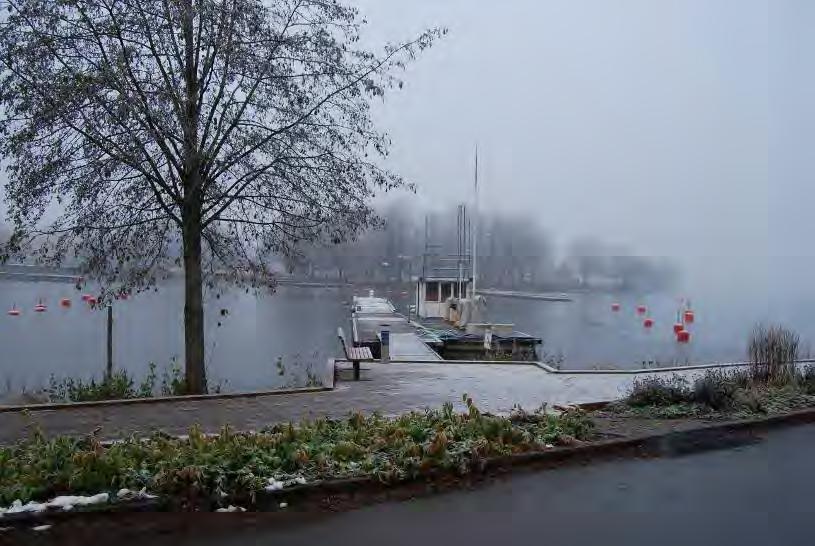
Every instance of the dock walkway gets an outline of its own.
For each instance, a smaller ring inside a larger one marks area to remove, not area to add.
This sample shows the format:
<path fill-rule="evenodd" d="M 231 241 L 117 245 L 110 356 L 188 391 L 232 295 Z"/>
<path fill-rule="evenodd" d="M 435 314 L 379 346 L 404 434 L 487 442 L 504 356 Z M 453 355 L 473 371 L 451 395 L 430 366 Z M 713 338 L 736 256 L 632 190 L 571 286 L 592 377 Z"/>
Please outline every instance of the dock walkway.
<path fill-rule="evenodd" d="M 384 299 L 373 297 L 357 297 L 354 301 L 353 325 L 355 342 L 367 346 L 379 344 L 381 331 L 386 330 L 390 331 L 390 361 L 440 361 L 441 357 L 429 346 L 427 342 L 433 342 L 435 338 L 428 338 L 427 334 L 419 331 L 416 325 L 401 314 L 397 312 L 391 303 Z"/>
<path fill-rule="evenodd" d="M 390 357 L 392 361 L 441 361 L 441 357 L 434 351 L 421 339 L 417 333 L 413 332 L 411 333 L 399 333 L 391 335 L 390 346 Z"/>

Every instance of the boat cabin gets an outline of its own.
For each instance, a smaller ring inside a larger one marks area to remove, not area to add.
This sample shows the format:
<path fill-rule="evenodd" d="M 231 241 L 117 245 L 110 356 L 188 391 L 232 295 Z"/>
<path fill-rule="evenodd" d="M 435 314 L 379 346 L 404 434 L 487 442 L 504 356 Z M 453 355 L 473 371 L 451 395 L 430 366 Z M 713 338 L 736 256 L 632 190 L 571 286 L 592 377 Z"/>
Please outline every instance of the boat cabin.
<path fill-rule="evenodd" d="M 417 285 L 416 300 L 416 310 L 419 318 L 440 318 L 450 320 L 450 309 L 456 300 L 465 299 L 471 296 L 472 279 L 463 279 L 439 277 L 437 278 L 419 278 Z"/>

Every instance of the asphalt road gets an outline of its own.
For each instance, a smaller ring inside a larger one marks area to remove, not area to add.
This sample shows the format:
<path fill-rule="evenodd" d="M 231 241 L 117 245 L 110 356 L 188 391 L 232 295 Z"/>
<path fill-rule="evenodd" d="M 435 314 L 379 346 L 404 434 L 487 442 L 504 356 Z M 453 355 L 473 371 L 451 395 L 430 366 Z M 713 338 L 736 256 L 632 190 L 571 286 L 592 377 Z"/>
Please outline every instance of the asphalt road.
<path fill-rule="evenodd" d="M 194 531 L 151 538 L 141 536 L 139 542 L 158 545 L 245 546 L 250 544 L 289 545 L 418 545 L 507 546 L 516 544 L 661 546 L 670 545 L 810 545 L 815 543 L 815 466 L 815 426 L 776 430 L 763 442 L 737 448 L 674 458 L 617 461 L 588 466 L 522 474 L 475 489 L 398 503 L 389 503 L 275 528 L 256 524 L 224 534 L 204 536 Z"/>

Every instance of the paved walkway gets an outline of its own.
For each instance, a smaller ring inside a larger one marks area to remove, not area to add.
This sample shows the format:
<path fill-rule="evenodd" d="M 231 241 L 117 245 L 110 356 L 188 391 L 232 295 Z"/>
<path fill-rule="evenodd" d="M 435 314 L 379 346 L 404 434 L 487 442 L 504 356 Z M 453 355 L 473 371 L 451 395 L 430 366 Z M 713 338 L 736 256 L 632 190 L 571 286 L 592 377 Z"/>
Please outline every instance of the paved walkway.
<path fill-rule="evenodd" d="M 242 430 L 256 430 L 271 424 L 321 416 L 342 417 L 354 411 L 379 412 L 388 415 L 440 406 L 449 400 L 461 408 L 461 396 L 468 393 L 482 410 L 497 413 L 509 412 L 515 404 L 532 410 L 544 403 L 551 404 L 584 403 L 617 399 L 625 394 L 634 378 L 629 375 L 552 375 L 533 365 L 459 364 L 395 364 L 373 364 L 365 367 L 362 382 L 340 382 L 334 391 L 225 400 L 214 400 L 37 411 L 29 413 L 0 413 L 0 444 L 7 444 L 24 436 L 32 424 L 36 424 L 47 434 L 85 435 L 100 425 L 104 438 L 119 438 L 134 433 L 161 429 L 169 433 L 183 433 L 197 423 L 207 432 L 216 432 L 225 425 Z"/>

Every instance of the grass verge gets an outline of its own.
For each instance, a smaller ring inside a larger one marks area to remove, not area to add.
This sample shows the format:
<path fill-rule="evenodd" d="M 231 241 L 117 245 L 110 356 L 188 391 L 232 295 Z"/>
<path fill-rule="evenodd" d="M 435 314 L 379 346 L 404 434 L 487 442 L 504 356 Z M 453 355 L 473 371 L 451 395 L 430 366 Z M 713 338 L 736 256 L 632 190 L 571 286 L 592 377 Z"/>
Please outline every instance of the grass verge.
<path fill-rule="evenodd" d="M 542 410 L 532 413 L 516 410 L 509 418 L 483 414 L 466 397 L 467 413 L 455 413 L 451 403 L 442 408 L 393 418 L 355 414 L 344 420 L 321 419 L 304 423 L 274 426 L 258 433 L 237 433 L 225 428 L 218 436 L 207 436 L 195 428 L 183 439 L 158 434 L 147 437 L 134 437 L 108 446 L 95 437 L 46 439 L 36 431 L 30 439 L 0 450 L 0 507 L 16 501 L 44 501 L 60 495 L 90 495 L 122 489 L 145 490 L 170 500 L 177 508 L 211 509 L 232 504 L 251 506 L 258 492 L 278 488 L 283 484 L 369 476 L 386 483 L 396 483 L 436 471 L 456 472 L 463 475 L 479 469 L 489 458 L 548 449 L 560 445 L 574 445 L 592 437 L 593 425 L 586 413 L 574 409 L 555 416 Z"/>

